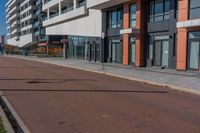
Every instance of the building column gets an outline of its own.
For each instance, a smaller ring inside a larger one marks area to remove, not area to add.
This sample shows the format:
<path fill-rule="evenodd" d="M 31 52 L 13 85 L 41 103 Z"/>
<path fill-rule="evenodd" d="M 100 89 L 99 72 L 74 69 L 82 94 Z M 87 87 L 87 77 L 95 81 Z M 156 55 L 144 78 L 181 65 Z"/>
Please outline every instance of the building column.
<path fill-rule="evenodd" d="M 77 0 L 73 0 L 74 5 L 74 9 L 76 9 L 77 4 Z"/>
<path fill-rule="evenodd" d="M 127 34 L 123 34 L 123 64 L 125 65 L 129 65 L 129 57 L 130 59 L 129 54 L 129 35 Z M 124 6 L 123 22 L 123 29 L 128 29 L 130 27 L 129 16 L 130 16 L 129 11 L 129 3 L 125 3 Z"/>
<path fill-rule="evenodd" d="M 47 12 L 47 17 L 49 20 L 50 16 L 50 12 L 48 7 Z"/>
<path fill-rule="evenodd" d="M 178 31 L 178 37 L 177 52 L 177 70 L 186 70 L 187 66 L 187 29 L 185 28 L 179 28 Z"/>
<path fill-rule="evenodd" d="M 144 33 L 145 35 L 144 16 L 144 11 L 142 10 L 144 10 L 143 6 L 145 5 L 142 5 L 142 1 L 140 0 L 136 0 L 137 11 L 136 12 L 136 28 L 139 29 L 140 29 L 140 33 L 137 35 L 136 40 L 136 59 L 135 66 L 141 67 L 144 66 L 144 61 L 145 63 L 144 58 L 145 60 L 144 55 L 144 49 L 145 37 Z"/>
<path fill-rule="evenodd" d="M 66 59 L 67 58 L 66 53 L 67 53 L 66 50 L 66 43 L 63 43 L 63 59 Z"/>
<path fill-rule="evenodd" d="M 186 70 L 187 68 L 187 39 L 188 41 L 187 34 L 187 29 L 185 28 L 179 28 L 178 31 L 178 36 L 177 53 L 177 70 Z M 178 19 L 179 23 L 181 21 L 187 21 L 188 19 L 188 12 L 189 4 L 189 0 L 180 0 L 178 1 L 179 6 L 177 7 L 179 7 L 178 12 L 179 12 Z"/>
<path fill-rule="evenodd" d="M 59 16 L 61 13 L 61 2 L 59 2 Z"/>

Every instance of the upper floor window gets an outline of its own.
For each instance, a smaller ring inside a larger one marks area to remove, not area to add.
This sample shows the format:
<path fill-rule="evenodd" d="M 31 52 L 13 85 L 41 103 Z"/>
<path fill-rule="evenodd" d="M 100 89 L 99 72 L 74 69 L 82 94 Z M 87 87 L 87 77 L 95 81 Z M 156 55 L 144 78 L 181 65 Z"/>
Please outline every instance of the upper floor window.
<path fill-rule="evenodd" d="M 191 19 L 200 18 L 200 1 L 198 0 L 190 0 L 190 10 L 189 8 L 190 12 L 189 18 Z"/>
<path fill-rule="evenodd" d="M 118 28 L 122 27 L 122 19 L 123 21 L 122 9 L 118 9 L 116 10 L 110 11 L 109 14 L 109 28 Z"/>
<path fill-rule="evenodd" d="M 131 4 L 130 7 L 130 27 L 136 27 L 136 4 Z"/>
<path fill-rule="evenodd" d="M 149 11 L 150 9 L 149 13 L 150 11 L 149 21 L 152 22 L 156 22 L 165 20 L 169 19 L 170 4 L 170 0 L 151 0 L 150 2 L 150 6 Z"/>

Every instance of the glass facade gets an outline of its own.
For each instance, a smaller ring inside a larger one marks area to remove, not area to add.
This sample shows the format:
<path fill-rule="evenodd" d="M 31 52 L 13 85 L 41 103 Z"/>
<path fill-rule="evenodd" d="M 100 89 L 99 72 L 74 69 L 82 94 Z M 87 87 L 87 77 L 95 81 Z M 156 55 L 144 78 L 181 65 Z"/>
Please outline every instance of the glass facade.
<path fill-rule="evenodd" d="M 74 36 L 70 36 L 69 39 L 69 53 L 68 53 L 70 58 L 77 59 L 85 60 L 89 60 L 89 47 L 88 38 L 86 37 L 80 37 Z"/>
<path fill-rule="evenodd" d="M 189 32 L 188 39 L 189 37 L 188 42 L 188 68 L 191 69 L 198 70 L 199 68 L 199 64 L 200 48 L 200 31 L 195 31 L 197 32 Z"/>
<path fill-rule="evenodd" d="M 190 5 L 189 11 L 190 15 L 189 18 L 191 19 L 200 18 L 200 1 L 198 0 L 190 0 L 189 6 Z"/>
<path fill-rule="evenodd" d="M 150 60 L 151 58 L 153 61 L 153 65 L 158 66 L 164 66 L 168 67 L 169 65 L 169 36 L 151 36 L 150 34 L 149 39 L 149 50 L 148 55 Z"/>
<path fill-rule="evenodd" d="M 135 37 L 130 37 L 129 40 L 129 50 L 130 48 L 129 53 L 130 53 L 129 56 L 130 60 L 130 64 L 135 64 L 136 60 L 136 44 L 135 39 L 136 41 Z"/>
<path fill-rule="evenodd" d="M 168 20 L 170 16 L 169 17 L 170 5 L 170 0 L 151 0 L 150 2 L 150 6 L 149 11 L 150 9 L 149 13 L 150 11 L 149 20 L 151 22 L 156 22 L 166 20 Z"/>
<path fill-rule="evenodd" d="M 109 28 L 112 28 L 110 29 L 115 28 L 121 28 L 122 26 L 123 14 L 123 10 L 120 8 L 115 10 L 109 11 Z"/>
<path fill-rule="evenodd" d="M 133 27 L 131 28 L 136 27 L 136 4 L 131 4 L 130 7 L 130 27 Z"/>
<path fill-rule="evenodd" d="M 67 53 L 68 51 L 68 54 L 69 58 L 81 60 L 96 61 L 100 61 L 100 39 L 95 38 L 91 37 L 72 36 L 69 36 L 69 47 Z"/>
<path fill-rule="evenodd" d="M 122 63 L 122 46 L 120 40 L 121 39 L 110 39 L 109 42 L 109 59 L 110 61 L 108 62 L 117 63 Z"/>

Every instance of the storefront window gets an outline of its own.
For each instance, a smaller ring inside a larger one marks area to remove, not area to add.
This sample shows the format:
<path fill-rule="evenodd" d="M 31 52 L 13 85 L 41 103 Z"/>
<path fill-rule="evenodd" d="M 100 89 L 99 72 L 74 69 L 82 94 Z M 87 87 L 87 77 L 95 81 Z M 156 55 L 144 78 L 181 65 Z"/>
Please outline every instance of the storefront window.
<path fill-rule="evenodd" d="M 189 18 L 191 19 L 200 18 L 200 1 L 198 0 L 190 0 L 190 7 L 189 11 L 190 9 L 190 14 Z"/>
<path fill-rule="evenodd" d="M 109 14 L 109 28 L 120 28 L 122 25 L 122 21 L 123 17 L 122 13 L 122 9 L 116 9 L 118 10 L 110 11 Z"/>
<path fill-rule="evenodd" d="M 170 19 L 169 18 L 170 4 L 170 0 L 151 0 L 150 3 L 150 11 L 148 12 L 150 12 L 149 16 L 150 14 L 149 21 L 152 22 L 156 22 L 166 20 Z"/>
<path fill-rule="evenodd" d="M 199 61 L 200 57 L 199 59 L 200 53 L 200 31 L 196 31 L 198 32 L 189 32 L 188 41 L 188 68 L 191 69 L 195 70 L 199 70 Z"/>
<path fill-rule="evenodd" d="M 89 53 L 88 52 L 88 38 L 86 37 L 78 37 L 73 36 L 69 37 L 69 54 L 70 58 L 78 59 L 87 60 L 88 58 Z"/>
<path fill-rule="evenodd" d="M 121 43 L 119 39 L 110 39 L 109 42 L 109 60 L 110 58 L 109 62 L 116 63 L 121 63 L 122 61 L 122 48 Z"/>
<path fill-rule="evenodd" d="M 136 27 L 136 4 L 132 4 L 130 7 L 130 27 Z"/>
<path fill-rule="evenodd" d="M 189 32 L 189 39 L 196 39 L 194 38 L 199 39 L 200 39 L 200 31 L 196 31 L 198 32 Z"/>

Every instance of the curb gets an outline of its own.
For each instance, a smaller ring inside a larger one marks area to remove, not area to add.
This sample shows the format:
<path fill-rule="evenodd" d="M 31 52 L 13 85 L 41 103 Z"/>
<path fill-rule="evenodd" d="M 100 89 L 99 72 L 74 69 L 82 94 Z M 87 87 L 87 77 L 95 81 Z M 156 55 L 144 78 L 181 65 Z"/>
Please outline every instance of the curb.
<path fill-rule="evenodd" d="M 0 115 L 2 119 L 3 124 L 5 129 L 8 133 L 15 133 L 7 117 L 6 116 L 6 115 L 3 110 L 1 106 L 0 108 Z"/>
<path fill-rule="evenodd" d="M 164 87 L 168 87 L 169 89 L 176 90 L 181 92 L 185 92 L 193 94 L 200 95 L 200 91 L 190 88 L 182 87 L 174 85 L 172 85 L 164 83 L 159 83 L 147 80 L 144 80 L 136 78 L 132 78 L 124 76 L 120 76 L 116 74 L 114 74 L 107 72 L 102 72 L 97 70 L 93 70 L 85 68 L 81 68 L 65 64 L 66 65 L 60 64 L 58 64 L 46 61 L 39 60 L 31 58 L 23 58 L 11 56 L 8 56 L 8 57 L 20 59 L 35 61 L 43 63 L 45 63 L 59 66 L 71 68 L 84 71 L 91 72 L 95 73 L 100 74 L 106 75 L 119 78 L 125 79 L 138 82 L 145 83 L 150 85 L 154 85 Z"/>
<path fill-rule="evenodd" d="M 27 127 L 23 122 L 19 116 L 15 111 L 14 109 L 5 96 L 3 96 L 3 94 L 0 90 L 1 96 L 1 102 L 4 102 L 0 104 L 4 104 L 5 105 L 1 105 L 1 106 L 5 113 L 12 126 L 13 130 L 15 130 L 15 132 L 20 133 L 30 133 L 30 132 Z M 10 133 L 9 131 L 8 133 Z"/>

